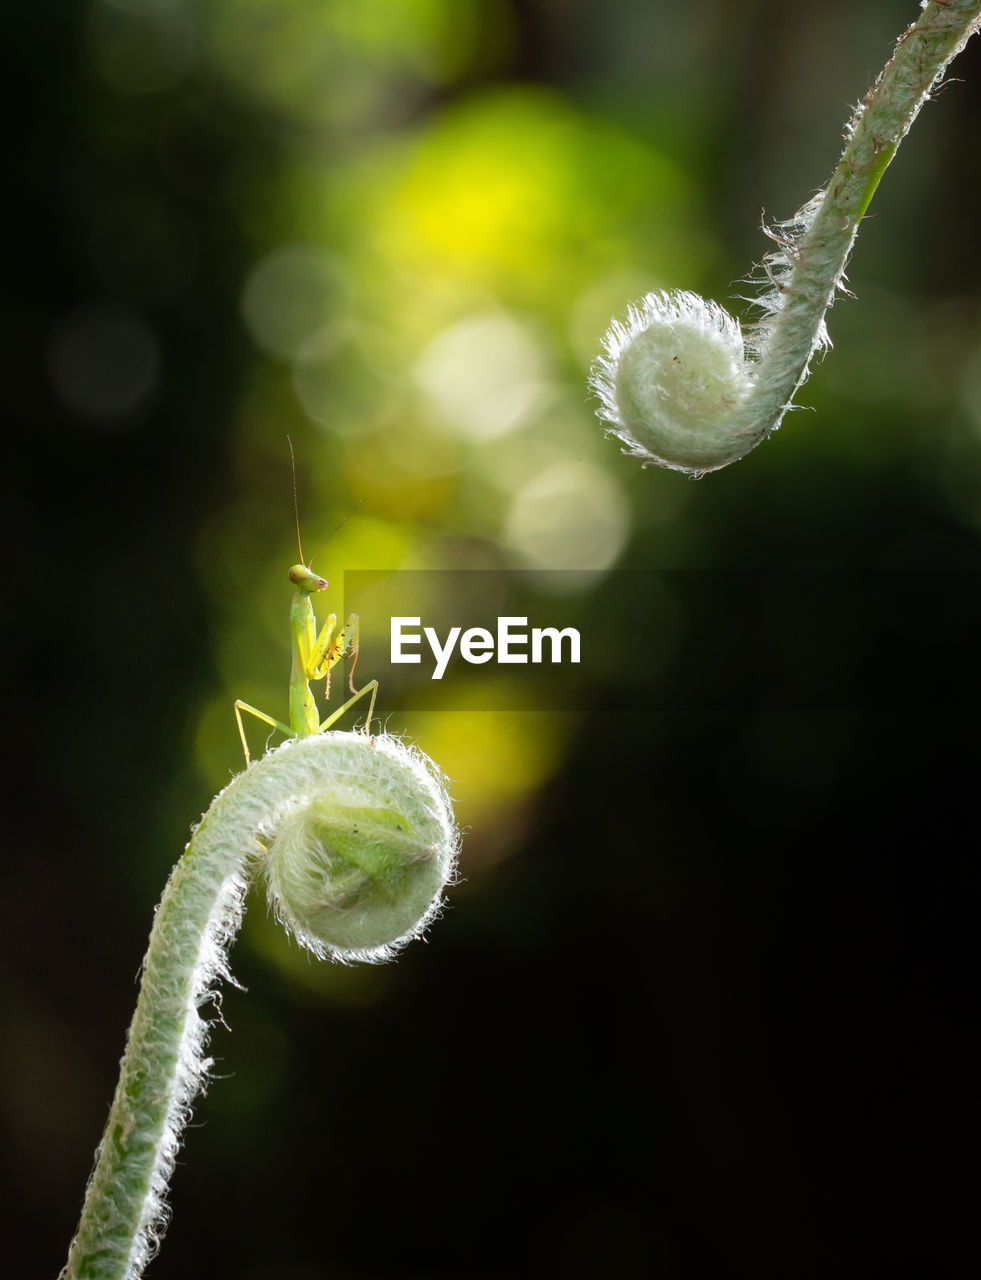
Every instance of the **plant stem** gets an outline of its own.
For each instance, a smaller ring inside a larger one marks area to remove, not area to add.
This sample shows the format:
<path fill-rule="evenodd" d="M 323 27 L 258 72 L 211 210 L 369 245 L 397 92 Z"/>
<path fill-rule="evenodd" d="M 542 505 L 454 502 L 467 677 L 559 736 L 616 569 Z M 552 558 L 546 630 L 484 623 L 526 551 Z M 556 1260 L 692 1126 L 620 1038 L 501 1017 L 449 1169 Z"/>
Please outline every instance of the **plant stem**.
<path fill-rule="evenodd" d="M 285 820 L 339 786 L 349 789 L 360 806 L 376 806 L 383 818 L 395 802 L 406 800 L 427 815 L 444 870 L 443 885 L 452 872 L 457 837 L 441 782 L 424 757 L 384 734 L 371 739 L 360 733 L 322 733 L 289 740 L 237 776 L 211 804 L 171 876 L 157 910 L 144 963 L 141 987 L 109 1116 L 87 1189 L 79 1225 L 62 1280 L 137 1280 L 159 1244 L 167 1218 L 165 1197 L 179 1142 L 194 1097 L 206 1081 L 211 1063 L 203 1055 L 208 1028 L 198 1009 L 216 994 L 216 979 L 227 977 L 226 952 L 241 922 L 246 889 L 265 849 Z M 426 911 L 408 932 L 402 919 L 388 946 L 347 953 L 362 959 L 383 958 L 424 927 L 442 902 L 439 890 Z M 358 815 L 376 810 L 357 808 Z"/>
<path fill-rule="evenodd" d="M 755 392 L 744 413 L 755 420 L 749 449 L 776 426 L 806 375 L 812 353 L 826 343 L 823 320 L 841 280 L 861 222 L 882 176 L 938 78 L 981 23 L 980 0 L 931 0 L 917 21 L 899 40 L 894 54 L 859 107 L 849 127 L 849 141 L 809 225 L 788 252 L 789 273 L 778 285 L 779 298 L 762 347 Z"/>
<path fill-rule="evenodd" d="M 603 405 L 599 412 L 631 453 L 653 463 L 699 476 L 739 460 L 776 429 L 807 376 L 813 353 L 829 345 L 824 318 L 841 284 L 860 223 L 885 170 L 920 109 L 947 66 L 981 24 L 981 0 L 929 0 L 917 22 L 899 39 L 895 52 L 847 126 L 847 146 L 827 187 L 788 221 L 766 231 L 778 245 L 760 265 L 766 287 L 755 303 L 763 313 L 745 341 L 739 324 L 719 307 L 687 292 L 651 293 L 610 326 L 590 380 Z"/>

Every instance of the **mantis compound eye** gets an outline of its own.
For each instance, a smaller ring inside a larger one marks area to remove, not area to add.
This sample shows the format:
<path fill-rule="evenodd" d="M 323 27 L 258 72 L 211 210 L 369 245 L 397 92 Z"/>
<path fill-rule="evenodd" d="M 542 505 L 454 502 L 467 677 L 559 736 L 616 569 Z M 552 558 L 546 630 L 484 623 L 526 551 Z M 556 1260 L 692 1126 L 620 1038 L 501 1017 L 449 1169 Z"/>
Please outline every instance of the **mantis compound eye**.
<path fill-rule="evenodd" d="M 440 909 L 443 890 L 454 877 L 458 838 L 443 783 L 435 766 L 422 754 L 385 735 L 371 739 L 360 733 L 335 733 L 321 738 L 329 747 L 329 758 L 315 793 L 299 799 L 280 820 L 267 848 L 266 871 L 270 902 L 282 923 L 302 944 L 322 958 L 379 961 L 422 932 Z"/>

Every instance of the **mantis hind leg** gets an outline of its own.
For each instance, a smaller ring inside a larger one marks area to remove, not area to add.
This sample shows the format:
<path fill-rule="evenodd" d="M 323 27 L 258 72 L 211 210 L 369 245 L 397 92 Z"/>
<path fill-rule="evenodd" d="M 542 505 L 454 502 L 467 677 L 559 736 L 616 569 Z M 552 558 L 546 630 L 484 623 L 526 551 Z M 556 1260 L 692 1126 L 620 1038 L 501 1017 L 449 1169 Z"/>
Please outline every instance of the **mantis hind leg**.
<path fill-rule="evenodd" d="M 365 735 L 370 735 L 370 728 L 378 687 L 378 680 L 371 680 L 359 690 L 355 689 L 354 674 L 360 651 L 360 620 L 358 614 L 352 612 L 347 619 L 344 626 L 338 635 L 333 652 L 335 661 L 345 656 L 351 659 L 348 671 L 348 687 L 352 695 L 339 709 L 328 717 L 320 727 L 322 731 L 329 727 L 348 709 L 366 694 L 370 693 L 370 700 L 364 728 Z"/>
<path fill-rule="evenodd" d="M 234 704 L 234 711 L 247 766 L 252 762 L 244 728 L 241 712 L 246 711 L 258 719 L 289 736 L 294 736 L 294 731 L 288 726 L 263 712 L 240 700 L 236 700 Z"/>
<path fill-rule="evenodd" d="M 365 695 L 370 693 L 370 700 L 364 730 L 366 736 L 370 734 L 370 726 L 373 714 L 378 685 L 377 680 L 372 680 L 359 690 L 340 707 L 324 720 L 318 728 L 322 733 L 332 725 L 351 707 Z"/>

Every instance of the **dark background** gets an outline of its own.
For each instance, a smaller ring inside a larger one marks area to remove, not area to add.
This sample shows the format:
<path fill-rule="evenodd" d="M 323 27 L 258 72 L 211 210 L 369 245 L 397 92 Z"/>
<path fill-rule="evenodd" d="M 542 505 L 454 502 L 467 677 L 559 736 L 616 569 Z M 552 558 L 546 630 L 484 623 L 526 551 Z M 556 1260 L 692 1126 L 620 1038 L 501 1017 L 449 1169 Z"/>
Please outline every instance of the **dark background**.
<path fill-rule="evenodd" d="M 247 993 L 229 989 L 213 1043 L 217 1077 L 196 1110 L 172 1188 L 173 1224 L 150 1274 L 286 1280 L 344 1277 L 963 1275 L 977 1255 L 978 1026 L 975 990 L 978 571 L 981 567 L 981 267 L 977 220 L 981 42 L 969 47 L 883 181 L 848 274 L 859 299 L 834 309 L 831 352 L 777 436 L 735 467 L 699 482 L 639 469 L 591 424 L 584 368 L 610 313 L 647 287 L 694 287 L 723 300 L 764 247 L 758 215 L 788 216 L 835 165 L 842 124 L 917 7 L 909 0 L 684 5 L 516 0 L 461 5 L 329 4 L 42 4 L 7 12 L 6 319 L 9 801 L 2 955 L 6 1269 L 50 1278 L 62 1265 L 112 1088 L 154 903 L 194 820 L 237 763 L 231 699 L 285 706 L 285 567 L 295 558 L 286 431 L 295 439 L 307 539 L 317 547 L 363 495 L 369 499 L 326 554 L 340 568 L 534 568 L 512 498 L 542 470 L 575 463 L 574 530 L 619 512 L 623 537 L 605 560 L 586 537 L 582 567 L 686 570 L 685 585 L 648 599 L 614 574 L 577 604 L 595 628 L 579 694 L 562 713 L 485 713 L 452 688 L 440 715 L 400 721 L 457 781 L 465 878 L 429 938 L 387 969 L 343 970 L 298 958 L 254 902 L 231 962 Z M 540 337 L 552 397 L 501 437 L 439 417 L 411 372 L 438 335 L 476 312 Z M 281 351 L 240 299 L 258 261 L 297 242 L 327 252 L 337 279 L 322 299 L 327 348 L 325 410 L 294 392 L 305 355 Z"/>

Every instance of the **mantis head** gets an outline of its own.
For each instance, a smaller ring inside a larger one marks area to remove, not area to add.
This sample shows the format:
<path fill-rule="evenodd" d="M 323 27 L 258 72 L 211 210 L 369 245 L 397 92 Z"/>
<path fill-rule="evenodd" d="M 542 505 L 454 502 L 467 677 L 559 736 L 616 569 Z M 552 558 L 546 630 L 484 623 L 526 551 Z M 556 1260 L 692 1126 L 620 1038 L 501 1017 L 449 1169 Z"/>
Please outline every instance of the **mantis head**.
<path fill-rule="evenodd" d="M 316 574 L 308 567 L 302 563 L 293 565 L 288 572 L 288 577 L 298 590 L 309 593 L 323 590 L 328 587 L 328 580 Z"/>

